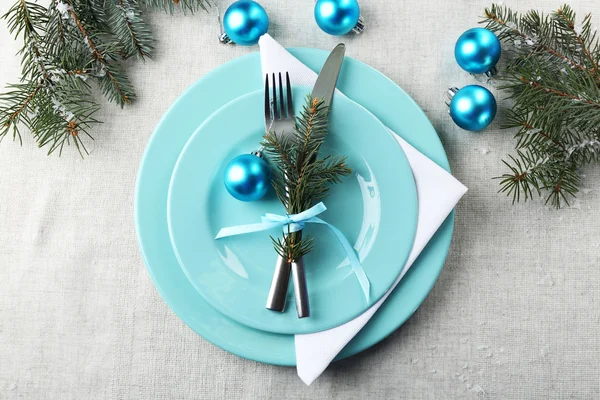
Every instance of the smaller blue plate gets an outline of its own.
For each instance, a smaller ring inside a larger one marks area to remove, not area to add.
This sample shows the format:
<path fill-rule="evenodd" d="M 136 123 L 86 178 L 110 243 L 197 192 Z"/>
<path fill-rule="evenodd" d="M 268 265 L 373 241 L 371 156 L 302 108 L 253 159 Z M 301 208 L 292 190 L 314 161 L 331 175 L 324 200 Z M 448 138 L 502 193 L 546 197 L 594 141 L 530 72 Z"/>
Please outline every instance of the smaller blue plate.
<path fill-rule="evenodd" d="M 317 332 L 340 325 L 363 313 L 387 291 L 403 268 L 413 244 L 418 213 L 415 183 L 411 170 L 402 150 L 386 127 L 367 110 L 343 96 L 336 96 L 330 113 L 328 137 L 321 154 L 345 154 L 354 173 L 335 186 L 324 200 L 328 210 L 319 216 L 340 229 L 357 251 L 371 284 L 371 296 L 367 301 L 339 242 L 327 227 L 317 224 L 309 224 L 304 231 L 315 238 L 315 248 L 305 259 L 311 314 L 309 318 L 297 319 L 292 292 L 288 293 L 288 305 L 283 313 L 268 311 L 265 306 L 276 257 L 270 237 L 282 235 L 281 229 L 214 240 L 215 236 L 222 227 L 260 222 L 260 216 L 265 213 L 286 214 L 284 209 L 272 191 L 263 200 L 247 203 L 238 201 L 229 195 L 223 184 L 223 168 L 234 156 L 255 150 L 264 131 L 263 92 L 257 91 L 234 100 L 217 111 L 198 128 L 181 152 L 171 179 L 167 208 L 170 237 L 177 257 L 189 280 L 209 303 L 229 317 L 248 326 L 270 332 L 290 334 Z M 295 88 L 293 93 L 297 112 L 302 107 L 308 88 Z"/>

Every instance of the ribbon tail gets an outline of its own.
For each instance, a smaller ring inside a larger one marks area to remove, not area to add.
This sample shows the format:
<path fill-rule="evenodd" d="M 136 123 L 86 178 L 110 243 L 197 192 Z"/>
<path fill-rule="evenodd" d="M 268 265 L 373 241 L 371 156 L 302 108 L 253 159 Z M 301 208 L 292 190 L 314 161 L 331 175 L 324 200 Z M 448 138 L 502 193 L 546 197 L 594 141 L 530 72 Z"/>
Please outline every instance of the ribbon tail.
<path fill-rule="evenodd" d="M 327 225 L 334 233 L 342 246 L 348 258 L 354 273 L 358 280 L 367 301 L 368 303 L 370 300 L 370 283 L 368 278 L 353 247 L 352 246 L 341 231 L 332 225 L 316 217 L 313 217 L 305 222 L 312 223 L 319 223 Z"/>
<path fill-rule="evenodd" d="M 370 282 L 363 269 L 358 258 L 355 253 L 354 249 L 351 246 L 350 249 L 351 253 L 347 253 L 351 263 L 353 271 L 355 274 L 361 286 L 364 295 L 367 302 L 371 301 L 370 300 Z M 353 262 L 352 258 L 356 259 Z"/>
<path fill-rule="evenodd" d="M 266 222 L 235 226 L 227 227 L 221 229 L 216 236 L 215 239 L 219 239 L 225 237 L 257 232 L 264 231 L 283 225 L 283 222 L 272 221 L 274 222 Z"/>

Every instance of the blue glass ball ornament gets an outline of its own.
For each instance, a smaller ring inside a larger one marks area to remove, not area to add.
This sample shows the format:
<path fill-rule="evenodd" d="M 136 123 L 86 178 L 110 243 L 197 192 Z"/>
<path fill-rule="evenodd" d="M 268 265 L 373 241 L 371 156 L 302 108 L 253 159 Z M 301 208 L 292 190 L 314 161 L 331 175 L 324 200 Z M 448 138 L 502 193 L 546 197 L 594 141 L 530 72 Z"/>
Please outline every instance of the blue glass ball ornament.
<path fill-rule="evenodd" d="M 347 34 L 355 28 L 359 22 L 360 16 L 360 8 L 357 0 L 317 0 L 314 10 L 314 16 L 318 26 L 325 32 L 331 35 L 340 36 Z"/>
<path fill-rule="evenodd" d="M 459 90 L 453 89 L 449 89 L 453 94 L 449 107 L 450 116 L 457 125 L 463 129 L 470 131 L 479 131 L 484 129 L 492 122 L 495 117 L 497 109 L 496 101 L 492 93 L 484 87 L 477 85 L 468 85 Z"/>
<path fill-rule="evenodd" d="M 225 169 L 224 176 L 224 183 L 227 190 L 234 198 L 246 202 L 257 200 L 265 196 L 271 185 L 271 174 L 269 166 L 262 158 L 254 154 L 243 154 L 236 157 L 229 162 Z"/>
<path fill-rule="evenodd" d="M 494 33 L 487 29 L 483 28 L 474 28 L 466 31 L 457 40 L 454 51 L 456 60 L 460 67 L 469 72 L 475 74 L 485 73 L 493 70 L 499 59 L 501 54 L 501 45 L 499 40 Z"/>
<path fill-rule="evenodd" d="M 256 44 L 261 36 L 267 33 L 269 24 L 268 16 L 264 8 L 259 4 L 251 0 L 239 0 L 230 5 L 223 17 L 223 26 L 227 39 L 221 39 L 223 42 L 229 39 L 235 43 L 241 45 L 248 46 Z"/>

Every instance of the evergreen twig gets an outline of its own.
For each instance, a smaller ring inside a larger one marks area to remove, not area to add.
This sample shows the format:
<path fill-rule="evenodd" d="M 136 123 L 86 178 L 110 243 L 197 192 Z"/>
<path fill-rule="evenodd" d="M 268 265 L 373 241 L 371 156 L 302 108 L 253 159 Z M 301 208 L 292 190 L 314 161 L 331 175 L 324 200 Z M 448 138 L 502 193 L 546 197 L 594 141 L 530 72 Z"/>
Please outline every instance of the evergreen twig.
<path fill-rule="evenodd" d="M 132 56 L 144 59 L 151 58 L 154 48 L 154 40 L 150 26 L 143 19 L 142 7 L 163 9 L 172 13 L 178 9 L 188 12 L 206 8 L 210 4 L 204 0 L 51 0 L 47 8 L 29 0 L 18 0 L 3 17 L 7 21 L 9 30 L 15 37 L 23 40 L 23 46 L 20 51 L 22 70 L 20 83 L 8 85 L 6 93 L 0 94 L 0 140 L 10 134 L 22 144 L 22 129 L 29 130 L 40 147 L 47 146 L 49 154 L 55 151 L 61 152 L 65 144 L 73 144 L 82 156 L 87 153 L 82 137 L 92 138 L 89 131 L 93 125 L 99 122 L 94 116 L 98 109 L 89 82 L 95 81 L 107 99 L 123 106 L 135 100 L 134 89 L 120 62 Z"/>
<path fill-rule="evenodd" d="M 503 161 L 509 171 L 499 177 L 502 192 L 512 197 L 513 202 L 532 199 L 534 195 L 546 197 L 546 202 L 557 208 L 568 204 L 578 193 L 580 181 L 579 168 L 600 160 L 600 43 L 591 23 L 591 14 L 586 15 L 579 25 L 576 20 L 576 14 L 568 4 L 547 16 L 534 10 L 522 14 L 495 4 L 485 10 L 483 23 L 503 41 L 507 62 L 506 71 L 497 77 L 501 82 L 500 88 L 508 93 L 513 107 L 508 111 L 505 128 L 516 128 L 517 154 Z"/>
<path fill-rule="evenodd" d="M 272 171 L 272 184 L 279 199 L 285 206 L 288 214 L 297 214 L 311 207 L 315 201 L 319 200 L 326 196 L 332 185 L 341 181 L 341 177 L 349 175 L 351 170 L 346 163 L 346 156 L 327 156 L 319 158 L 318 153 L 327 136 L 327 121 L 328 109 L 321 100 L 313 98 L 308 94 L 303 110 L 297 118 L 293 135 L 284 135 L 268 132 L 264 135 L 262 143 L 264 151 L 270 162 Z M 271 238 L 277 253 L 290 262 L 297 259 L 310 252 L 314 245 L 313 238 L 303 234 L 300 240 L 298 233 L 289 233 L 281 238 Z"/>

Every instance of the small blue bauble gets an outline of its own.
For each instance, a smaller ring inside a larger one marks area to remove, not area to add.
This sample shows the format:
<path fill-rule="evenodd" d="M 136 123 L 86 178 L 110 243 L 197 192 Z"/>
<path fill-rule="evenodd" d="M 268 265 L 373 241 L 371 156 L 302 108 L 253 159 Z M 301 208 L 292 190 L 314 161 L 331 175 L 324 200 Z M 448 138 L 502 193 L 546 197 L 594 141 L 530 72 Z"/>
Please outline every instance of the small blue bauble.
<path fill-rule="evenodd" d="M 225 186 L 229 193 L 236 199 L 247 202 L 257 200 L 263 197 L 268 191 L 271 184 L 271 176 L 270 169 L 266 161 L 254 154 L 244 154 L 233 158 L 225 168 L 224 179 Z"/>
<path fill-rule="evenodd" d="M 485 73 L 492 70 L 500 58 L 501 52 L 501 45 L 496 35 L 489 30 L 484 28 L 475 28 L 467 30 L 458 39 L 455 46 L 455 58 L 460 67 L 469 72 L 475 74 Z"/>
<path fill-rule="evenodd" d="M 319 27 L 328 34 L 338 36 L 344 35 L 350 32 L 358 23 L 360 15 L 360 8 L 357 0 L 318 0 L 315 6 L 314 13 L 315 19 Z"/>
<path fill-rule="evenodd" d="M 468 85 L 459 90 L 454 94 L 450 103 L 450 114 L 455 123 L 463 129 L 470 131 L 479 131 L 487 127 L 493 120 L 496 114 L 497 107 L 495 98 L 491 92 L 482 86 L 476 85 Z"/>
<path fill-rule="evenodd" d="M 229 6 L 223 17 L 223 27 L 228 38 L 232 40 L 236 44 L 248 46 L 258 43 L 259 38 L 267 32 L 269 24 L 268 16 L 264 8 L 257 3 L 251 0 L 239 0 Z"/>

